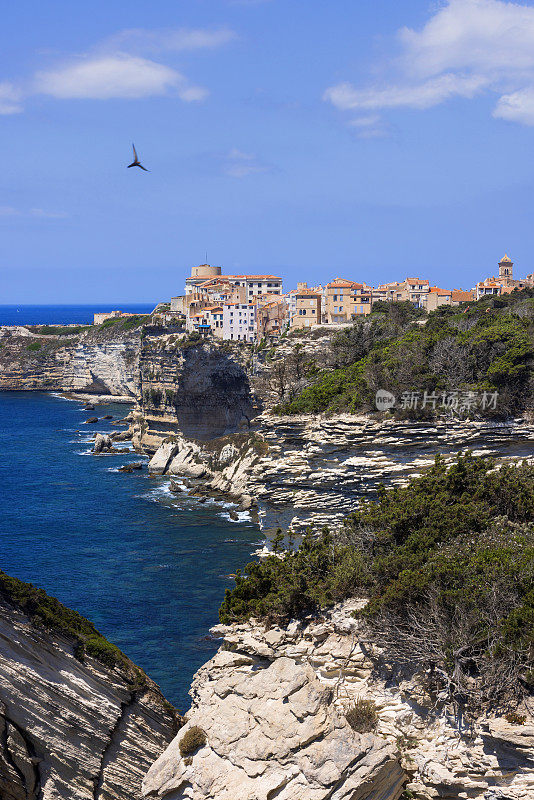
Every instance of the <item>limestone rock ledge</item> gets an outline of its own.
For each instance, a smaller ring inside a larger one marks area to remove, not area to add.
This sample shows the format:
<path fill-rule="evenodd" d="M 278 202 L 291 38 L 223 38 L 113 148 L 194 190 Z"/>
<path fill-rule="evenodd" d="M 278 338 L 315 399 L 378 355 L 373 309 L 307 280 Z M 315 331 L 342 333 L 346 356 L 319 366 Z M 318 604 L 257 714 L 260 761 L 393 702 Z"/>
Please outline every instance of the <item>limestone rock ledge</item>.
<path fill-rule="evenodd" d="M 319 415 L 287 418 L 264 413 L 251 420 L 249 431 L 203 441 L 190 439 L 178 431 L 167 437 L 153 456 L 149 468 L 154 473 L 186 478 L 198 492 L 226 497 L 249 508 L 252 500 L 258 503 L 260 525 L 265 530 L 285 529 L 300 533 L 312 525 L 318 529 L 327 524 L 332 530 L 342 525 L 343 519 L 357 508 L 362 498 L 375 492 L 379 484 L 394 486 L 405 483 L 433 463 L 436 451 L 452 458 L 459 450 L 470 449 L 477 454 L 493 455 L 498 461 L 507 459 L 509 452 L 531 454 L 534 437 L 534 425 L 518 420 L 503 424 L 476 421 L 409 422 L 344 414 L 328 418 Z"/>
<path fill-rule="evenodd" d="M 86 654 L 82 662 L 75 657 L 72 641 L 60 634 L 55 634 L 32 624 L 27 617 L 4 598 L 0 598 L 0 797 L 4 800 L 139 800 L 141 796 L 141 781 L 149 767 L 173 738 L 178 728 L 179 718 L 163 697 L 157 686 L 139 671 L 108 667 Z"/>
<path fill-rule="evenodd" d="M 500 717 L 481 718 L 468 728 L 459 728 L 450 707 L 433 713 L 433 703 L 416 679 L 396 684 L 375 672 L 376 661 L 370 657 L 369 643 L 358 639 L 359 624 L 351 613 L 365 602 L 350 600 L 318 616 L 267 629 L 256 621 L 232 626 L 217 626 L 211 631 L 224 639 L 220 650 L 196 675 L 191 689 L 192 707 L 186 716 L 187 724 L 149 771 L 142 785 L 146 800 L 327 800 L 396 800 L 405 788 L 405 796 L 423 800 L 530 800 L 534 795 L 534 720 L 528 713 L 524 724 L 512 724 Z M 358 735 L 347 725 L 344 715 L 357 698 L 374 701 L 379 721 L 373 734 Z M 180 756 L 179 746 L 184 733 L 194 725 L 203 729 L 208 742 L 194 753 L 189 763 Z"/>
<path fill-rule="evenodd" d="M 354 732 L 334 706 L 332 691 L 320 683 L 311 666 L 283 657 L 270 662 L 260 658 L 220 650 L 196 675 L 192 686 L 193 706 L 187 717 L 187 723 L 166 751 L 151 768 L 143 783 L 144 797 L 201 800 L 327 800 L 396 800 L 401 794 L 404 777 L 393 748 L 384 740 L 369 734 L 361 735 Z M 188 759 L 180 757 L 180 743 L 186 731 L 197 725 L 206 733 L 207 743 Z"/>

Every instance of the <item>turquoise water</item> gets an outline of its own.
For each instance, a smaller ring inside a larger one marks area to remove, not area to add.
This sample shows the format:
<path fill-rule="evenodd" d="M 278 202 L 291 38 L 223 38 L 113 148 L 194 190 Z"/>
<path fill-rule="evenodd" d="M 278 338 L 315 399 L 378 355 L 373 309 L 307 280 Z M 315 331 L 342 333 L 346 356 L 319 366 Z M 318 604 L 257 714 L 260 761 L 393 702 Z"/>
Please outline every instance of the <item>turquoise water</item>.
<path fill-rule="evenodd" d="M 0 392 L 0 568 L 9 574 L 39 586 L 88 618 L 159 684 L 167 698 L 184 711 L 190 705 L 187 693 L 193 673 L 216 651 L 217 643 L 208 637 L 209 627 L 217 621 L 217 611 L 226 588 L 234 585 L 228 575 L 247 562 L 262 538 L 257 527 L 248 521 L 231 522 L 222 506 L 169 494 L 165 479 L 151 479 L 146 471 L 126 475 L 115 470 L 122 464 L 140 459 L 133 453 L 96 457 L 89 454 L 91 434 L 113 429 L 113 421 L 84 426 L 84 418 L 111 413 L 119 420 L 129 407 L 116 405 L 97 406 L 95 412 L 84 412 L 80 404 L 44 393 Z"/>

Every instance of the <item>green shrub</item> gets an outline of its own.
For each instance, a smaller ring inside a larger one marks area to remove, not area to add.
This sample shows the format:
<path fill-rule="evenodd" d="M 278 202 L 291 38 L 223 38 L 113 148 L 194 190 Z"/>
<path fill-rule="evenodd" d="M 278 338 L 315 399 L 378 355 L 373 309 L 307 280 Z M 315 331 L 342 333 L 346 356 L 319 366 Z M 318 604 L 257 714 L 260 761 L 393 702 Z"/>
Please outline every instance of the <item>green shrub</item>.
<path fill-rule="evenodd" d="M 374 304 L 382 313 L 372 314 L 332 337 L 326 356 L 327 367 L 314 373 L 309 370 L 307 385 L 277 407 L 276 412 L 289 415 L 305 413 L 375 411 L 374 398 L 378 388 L 390 390 L 397 398 L 396 415 L 415 418 L 448 412 L 437 403 L 436 410 L 428 404 L 425 415 L 420 406 L 424 392 L 440 397 L 451 392 L 499 392 L 497 409 L 466 406 L 455 411 L 460 416 L 485 416 L 505 418 L 529 407 L 534 376 L 534 303 L 530 289 L 501 298 L 499 306 L 486 300 L 471 304 L 469 310 L 452 308 L 438 309 L 429 315 L 424 325 L 417 324 L 417 316 L 425 313 L 408 303 Z M 419 392 L 419 408 L 401 409 L 400 400 L 403 392 Z"/>
<path fill-rule="evenodd" d="M 162 390 L 155 387 L 151 387 L 149 391 L 149 396 L 151 401 L 154 406 L 159 406 L 161 402 L 162 398 Z"/>
<path fill-rule="evenodd" d="M 86 652 L 110 668 L 119 665 L 124 666 L 128 663 L 126 658 L 117 647 L 108 642 L 99 632 L 92 623 L 76 612 L 64 606 L 55 598 L 50 596 L 43 590 L 11 577 L 0 571 L 0 593 L 8 602 L 21 610 L 35 625 L 66 636 L 74 641 L 75 655 L 81 660 Z"/>
<path fill-rule="evenodd" d="M 183 736 L 179 743 L 179 748 L 181 756 L 185 758 L 192 755 L 197 750 L 205 745 L 207 741 L 206 733 L 198 726 L 193 726 Z"/>
<path fill-rule="evenodd" d="M 31 351 L 37 351 L 41 349 L 42 345 L 40 342 L 33 342 L 27 346 L 26 350 Z"/>
<path fill-rule="evenodd" d="M 509 724 L 518 725 L 523 725 L 526 721 L 526 715 L 522 715 L 515 712 L 510 712 L 505 715 L 506 720 Z"/>
<path fill-rule="evenodd" d="M 377 708 L 375 702 L 369 699 L 358 698 L 346 713 L 345 717 L 348 723 L 353 730 L 359 733 L 367 733 L 373 731 L 376 727 L 378 723 L 378 717 Z"/>
<path fill-rule="evenodd" d="M 45 325 L 43 326 L 33 326 L 29 327 L 30 330 L 40 335 L 61 336 L 74 336 L 92 327 L 88 325 L 56 326 L 50 325 Z"/>
<path fill-rule="evenodd" d="M 85 652 L 107 666 L 113 667 L 120 662 L 123 657 L 121 651 L 114 645 L 99 635 L 92 635 L 85 638 L 84 643 Z"/>

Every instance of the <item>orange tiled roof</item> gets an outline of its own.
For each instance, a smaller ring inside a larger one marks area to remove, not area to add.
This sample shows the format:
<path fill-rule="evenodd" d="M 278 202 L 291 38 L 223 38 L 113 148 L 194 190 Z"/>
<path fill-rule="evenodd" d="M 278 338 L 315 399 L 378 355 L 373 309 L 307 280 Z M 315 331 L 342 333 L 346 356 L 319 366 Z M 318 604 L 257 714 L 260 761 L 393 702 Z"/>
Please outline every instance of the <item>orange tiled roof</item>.
<path fill-rule="evenodd" d="M 474 300 L 472 291 L 456 290 L 452 290 L 452 300 L 458 302 L 465 302 Z"/>
<path fill-rule="evenodd" d="M 430 286 L 430 293 L 435 293 L 439 295 L 451 295 L 453 291 L 449 290 L 442 289 L 436 286 L 432 286 L 431 288 Z"/>
<path fill-rule="evenodd" d="M 327 284 L 327 288 L 351 288 L 356 287 L 363 288 L 363 285 L 347 279 L 337 278 L 335 280 Z"/>

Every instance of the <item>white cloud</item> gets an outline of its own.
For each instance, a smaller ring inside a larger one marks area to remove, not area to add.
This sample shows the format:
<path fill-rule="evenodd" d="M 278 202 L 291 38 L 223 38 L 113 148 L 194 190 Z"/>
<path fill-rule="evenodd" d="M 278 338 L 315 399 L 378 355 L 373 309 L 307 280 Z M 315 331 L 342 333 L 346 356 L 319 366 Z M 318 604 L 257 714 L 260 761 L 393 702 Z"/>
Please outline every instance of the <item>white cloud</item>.
<path fill-rule="evenodd" d="M 493 112 L 494 117 L 533 126 L 534 124 L 534 87 L 530 87 L 525 89 L 502 96 L 499 100 Z"/>
<path fill-rule="evenodd" d="M 436 105 L 453 96 L 473 97 L 486 83 L 485 79 L 479 76 L 458 76 L 450 73 L 429 80 L 419 84 L 390 86 L 384 88 L 357 90 L 349 83 L 343 83 L 326 90 L 323 97 L 341 110 L 361 109 L 382 109 L 400 107 L 408 107 L 418 109 L 426 109 Z"/>
<path fill-rule="evenodd" d="M 242 178 L 252 174 L 263 173 L 269 171 L 269 167 L 259 161 L 256 155 L 244 152 L 235 148 L 223 157 L 223 173 L 231 177 Z"/>
<path fill-rule="evenodd" d="M 50 68 L 36 72 L 34 76 L 19 87 L 9 82 L 0 83 L 0 114 L 12 114 L 22 111 L 21 99 L 34 94 L 43 94 L 59 99 L 136 99 L 161 95 L 177 96 L 185 102 L 198 102 L 204 100 L 210 92 L 206 88 L 191 84 L 183 74 L 173 67 L 147 57 L 147 53 L 180 52 L 190 52 L 217 48 L 237 38 L 235 32 L 228 28 L 206 29 L 179 28 L 158 30 L 132 29 L 124 30 L 97 45 L 92 51 Z"/>
<path fill-rule="evenodd" d="M 437 8 L 429 20 L 420 30 L 404 27 L 396 34 L 401 53 L 388 66 L 396 78 L 381 85 L 360 88 L 346 82 L 328 88 L 322 97 L 340 110 L 409 108 L 424 110 L 456 97 L 472 98 L 483 93 L 492 93 L 498 98 L 493 116 L 526 124 L 534 124 L 533 102 L 534 94 L 534 6 L 502 0 L 449 0 Z"/>
<path fill-rule="evenodd" d="M 9 206 L 0 206 L 0 217 L 29 217 L 47 219 L 62 219 L 68 216 L 66 213 L 62 212 L 47 211 L 40 208 L 33 208 L 28 210 L 20 209 Z"/>
<path fill-rule="evenodd" d="M 0 115 L 9 115 L 19 113 L 23 110 L 21 104 L 22 94 L 11 82 L 0 82 Z"/>
<path fill-rule="evenodd" d="M 498 0 L 449 0 L 448 4 L 438 10 L 420 32 L 404 27 L 399 33 L 399 38 L 405 49 L 405 55 L 411 68 L 424 75 L 433 75 L 452 68 L 494 74 L 511 71 L 533 70 L 534 66 L 534 7 Z"/>
<path fill-rule="evenodd" d="M 191 29 L 187 28 L 155 30 L 139 29 L 127 29 L 120 32 L 103 43 L 103 49 L 142 53 L 158 53 L 167 51 L 184 52 L 212 49 L 222 46 L 236 39 L 238 35 L 232 30 L 226 27 L 215 29 Z"/>
<path fill-rule="evenodd" d="M 34 84 L 35 91 L 61 99 L 85 98 L 90 99 L 135 98 L 167 94 L 170 90 L 187 91 L 186 79 L 176 70 L 150 60 L 126 54 L 113 55 L 81 59 L 53 70 L 36 73 Z"/>
<path fill-rule="evenodd" d="M 353 129 L 356 136 L 363 139 L 377 138 L 381 138 L 387 135 L 387 129 L 379 115 L 375 114 L 370 114 L 370 115 L 358 117 L 349 121 L 348 126 Z"/>

